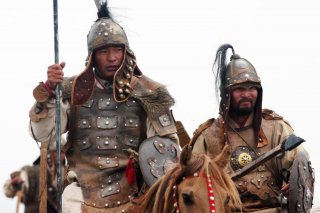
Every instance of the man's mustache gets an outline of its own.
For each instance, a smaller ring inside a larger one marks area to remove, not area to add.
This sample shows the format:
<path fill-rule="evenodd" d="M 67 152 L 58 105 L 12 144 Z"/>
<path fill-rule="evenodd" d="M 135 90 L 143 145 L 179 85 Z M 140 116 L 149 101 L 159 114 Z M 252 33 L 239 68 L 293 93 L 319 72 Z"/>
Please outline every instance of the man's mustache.
<path fill-rule="evenodd" d="M 239 99 L 239 104 L 243 103 L 244 102 L 248 102 L 253 103 L 253 99 L 249 98 L 244 98 L 240 100 Z"/>

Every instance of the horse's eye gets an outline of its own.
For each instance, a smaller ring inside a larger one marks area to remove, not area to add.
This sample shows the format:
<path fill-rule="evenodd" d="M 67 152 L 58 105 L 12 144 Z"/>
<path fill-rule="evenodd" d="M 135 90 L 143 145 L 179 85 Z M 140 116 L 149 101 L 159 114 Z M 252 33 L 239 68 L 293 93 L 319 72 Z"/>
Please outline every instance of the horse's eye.
<path fill-rule="evenodd" d="M 185 204 L 185 205 L 189 206 L 194 204 L 194 199 L 193 195 L 186 193 L 182 193 L 182 197 Z"/>
<path fill-rule="evenodd" d="M 225 201 L 224 202 L 224 206 L 225 206 L 229 203 L 230 199 L 230 196 L 227 196 Z"/>

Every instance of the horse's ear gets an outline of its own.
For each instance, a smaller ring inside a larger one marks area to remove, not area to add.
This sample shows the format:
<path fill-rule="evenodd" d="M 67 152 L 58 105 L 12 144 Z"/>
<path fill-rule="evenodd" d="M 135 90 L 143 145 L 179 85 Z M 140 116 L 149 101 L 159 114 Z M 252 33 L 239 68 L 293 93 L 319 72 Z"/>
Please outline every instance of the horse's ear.
<path fill-rule="evenodd" d="M 180 164 L 183 165 L 187 165 L 189 160 L 191 159 L 192 153 L 192 145 L 191 147 L 188 143 L 188 145 L 185 145 L 182 150 L 180 156 Z"/>
<path fill-rule="evenodd" d="M 222 151 L 215 159 L 217 165 L 222 168 L 225 168 L 230 160 L 231 154 L 231 146 L 229 145 L 225 145 Z"/>

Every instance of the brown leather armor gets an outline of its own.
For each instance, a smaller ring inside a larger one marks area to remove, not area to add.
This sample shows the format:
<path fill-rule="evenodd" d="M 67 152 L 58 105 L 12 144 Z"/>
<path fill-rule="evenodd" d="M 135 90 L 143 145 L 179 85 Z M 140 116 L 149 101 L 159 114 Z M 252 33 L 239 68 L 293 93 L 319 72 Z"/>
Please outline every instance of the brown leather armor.
<path fill-rule="evenodd" d="M 126 151 L 130 148 L 134 150 L 138 151 L 139 143 L 146 138 L 145 132 L 146 114 L 136 99 L 131 98 L 121 104 L 114 101 L 111 88 L 103 89 L 95 87 L 92 96 L 86 103 L 81 106 L 72 106 L 71 111 L 70 132 L 72 133 L 69 139 L 73 142 L 67 154 L 70 165 L 70 170 L 74 170 L 77 173 L 79 182 L 83 192 L 85 202 L 89 205 L 97 207 L 114 207 L 129 201 L 129 196 L 138 192 L 137 184 L 129 185 L 125 175 L 125 171 L 130 157 L 130 152 Z"/>
<path fill-rule="evenodd" d="M 244 166 L 249 162 L 262 155 L 276 146 L 285 138 L 289 135 L 293 133 L 293 131 L 289 124 L 280 116 L 270 110 L 263 110 L 263 116 L 259 138 L 259 142 L 256 144 L 253 127 L 247 124 L 242 128 L 236 128 L 232 121 L 227 122 L 231 125 L 224 130 L 224 120 L 221 116 L 213 122 L 211 126 L 203 130 L 198 138 L 192 138 L 196 141 L 194 147 L 194 152 L 204 152 L 210 155 L 215 156 L 220 153 L 225 143 L 226 136 L 232 147 L 232 153 L 229 166 L 227 171 L 231 174 Z M 261 165 L 251 172 L 235 181 L 236 186 L 240 194 L 243 205 L 242 211 L 249 212 L 267 209 L 280 208 L 281 204 L 279 200 L 281 191 L 280 191 L 283 175 L 280 173 L 291 166 L 290 158 L 292 160 L 295 151 L 287 155 L 291 156 L 280 159 L 276 158 Z"/>

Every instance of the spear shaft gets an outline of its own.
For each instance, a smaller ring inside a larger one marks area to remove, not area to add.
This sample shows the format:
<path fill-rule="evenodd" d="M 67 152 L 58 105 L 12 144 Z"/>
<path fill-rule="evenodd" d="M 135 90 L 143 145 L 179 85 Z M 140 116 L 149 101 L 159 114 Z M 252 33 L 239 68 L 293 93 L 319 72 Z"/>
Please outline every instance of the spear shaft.
<path fill-rule="evenodd" d="M 56 162 L 57 168 L 56 166 L 57 172 L 57 213 L 61 213 L 62 209 L 62 186 L 61 165 L 61 122 L 60 115 L 61 117 L 60 110 L 60 84 L 57 84 L 55 89 L 56 99 L 56 104 L 55 102 L 56 108 L 55 124 L 56 136 Z M 54 48 L 55 60 L 55 64 L 59 64 L 59 49 L 58 28 L 58 4 L 57 0 L 53 0 L 53 4 L 54 26 Z"/>

